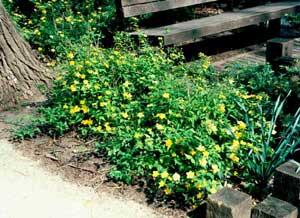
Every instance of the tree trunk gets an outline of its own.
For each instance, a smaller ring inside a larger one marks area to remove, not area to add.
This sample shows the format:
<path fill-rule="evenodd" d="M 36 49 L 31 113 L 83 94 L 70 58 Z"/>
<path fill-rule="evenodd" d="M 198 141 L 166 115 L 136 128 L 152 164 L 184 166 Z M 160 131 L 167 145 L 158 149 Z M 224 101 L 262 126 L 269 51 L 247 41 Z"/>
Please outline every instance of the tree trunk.
<path fill-rule="evenodd" d="M 15 104 L 41 96 L 41 93 L 37 86 L 41 84 L 48 86 L 51 78 L 51 75 L 47 69 L 38 60 L 29 46 L 16 29 L 8 14 L 4 8 L 1 0 L 0 1 L 0 110 L 6 107 L 15 105 Z"/>

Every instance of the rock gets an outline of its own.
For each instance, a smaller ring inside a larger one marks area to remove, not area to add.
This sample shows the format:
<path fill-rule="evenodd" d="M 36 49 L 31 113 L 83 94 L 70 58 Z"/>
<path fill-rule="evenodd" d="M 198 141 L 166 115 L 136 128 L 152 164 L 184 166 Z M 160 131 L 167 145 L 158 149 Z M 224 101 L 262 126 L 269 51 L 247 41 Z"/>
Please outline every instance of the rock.
<path fill-rule="evenodd" d="M 266 60 L 268 62 L 272 64 L 276 59 L 283 57 L 292 57 L 293 49 L 293 39 L 281 38 L 274 38 L 272 39 L 267 41 Z"/>
<path fill-rule="evenodd" d="M 248 195 L 242 192 L 229 188 L 225 187 L 216 193 L 208 197 L 208 200 L 206 214 L 206 218 L 250 218 L 251 210 L 251 196 Z"/>
<path fill-rule="evenodd" d="M 290 162 L 286 162 L 278 167 L 275 172 L 274 177 L 274 179 L 273 196 L 286 201 L 294 205 L 299 208 L 300 206 L 300 172 L 296 174 L 298 167 L 296 164 Z"/>
<path fill-rule="evenodd" d="M 298 214 L 298 209 L 294 206 L 289 203 L 273 197 L 269 197 L 257 205 L 252 209 L 251 218 L 297 218 Z"/>

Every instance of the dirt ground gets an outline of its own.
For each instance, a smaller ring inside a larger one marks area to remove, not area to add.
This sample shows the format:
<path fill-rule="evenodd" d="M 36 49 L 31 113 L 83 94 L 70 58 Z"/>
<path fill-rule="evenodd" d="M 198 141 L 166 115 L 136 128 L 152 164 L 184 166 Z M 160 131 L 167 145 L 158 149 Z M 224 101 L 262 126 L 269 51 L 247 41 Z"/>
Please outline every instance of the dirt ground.
<path fill-rule="evenodd" d="M 117 217 L 132 218 L 140 218 L 144 217 L 151 218 L 183 218 L 188 217 L 185 211 L 169 208 L 153 202 L 149 204 L 145 195 L 138 186 L 129 186 L 112 182 L 106 176 L 111 166 L 95 153 L 93 140 L 86 142 L 77 138 L 75 133 L 70 133 L 60 138 L 55 139 L 45 136 L 17 143 L 9 142 L 11 130 L 25 123 L 29 122 L 34 113 L 35 109 L 31 107 L 21 107 L 0 113 L 0 200 L 1 205 L 0 212 L 0 218 L 33 218 L 37 217 L 74 218 L 96 217 L 111 218 Z"/>

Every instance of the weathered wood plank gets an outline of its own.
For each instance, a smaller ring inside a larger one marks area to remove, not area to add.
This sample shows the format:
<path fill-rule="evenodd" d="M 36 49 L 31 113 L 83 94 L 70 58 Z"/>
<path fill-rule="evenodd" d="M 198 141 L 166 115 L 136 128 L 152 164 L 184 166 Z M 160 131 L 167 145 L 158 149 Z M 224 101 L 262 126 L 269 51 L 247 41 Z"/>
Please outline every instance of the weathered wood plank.
<path fill-rule="evenodd" d="M 286 1 L 284 2 L 278 2 L 256 7 L 246 9 L 236 12 L 230 12 L 217 15 L 189 21 L 166 26 L 144 30 L 132 33 L 132 35 L 137 35 L 143 33 L 149 36 L 159 37 L 163 37 L 165 45 L 179 44 L 185 41 L 195 40 L 201 37 L 211 35 L 222 32 L 243 27 L 257 24 L 282 17 L 286 13 L 295 13 L 300 7 L 300 1 Z"/>
<path fill-rule="evenodd" d="M 123 6 L 129 6 L 131 5 L 140 4 L 153 2 L 160 1 L 158 0 L 121 0 Z"/>
<path fill-rule="evenodd" d="M 150 2 L 143 0 L 137 0 L 135 1 L 130 1 L 133 2 L 145 2 L 142 4 L 135 4 L 131 5 L 123 6 L 123 11 L 124 17 L 130 17 L 140 15 L 168 10 L 173 9 L 185 7 L 195 5 L 201 4 L 209 2 L 214 2 L 218 0 L 174 0 L 154 1 L 150 1 Z"/>

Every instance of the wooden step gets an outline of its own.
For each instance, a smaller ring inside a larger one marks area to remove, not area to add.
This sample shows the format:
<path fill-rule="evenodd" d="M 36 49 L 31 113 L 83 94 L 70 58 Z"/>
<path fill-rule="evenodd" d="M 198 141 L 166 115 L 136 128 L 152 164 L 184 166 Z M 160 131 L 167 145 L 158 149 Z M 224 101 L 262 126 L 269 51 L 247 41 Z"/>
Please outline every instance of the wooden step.
<path fill-rule="evenodd" d="M 211 35 L 230 30 L 237 29 L 243 27 L 257 24 L 282 17 L 285 13 L 295 13 L 300 10 L 300 1 L 285 1 L 283 2 L 270 3 L 265 5 L 244 9 L 237 12 L 226 12 L 222 14 L 188 21 L 160 27 L 148 29 L 146 29 L 131 33 L 131 35 L 138 35 L 143 33 L 150 37 L 163 37 L 164 45 L 181 44 L 184 42 L 198 41 L 202 37 Z"/>

